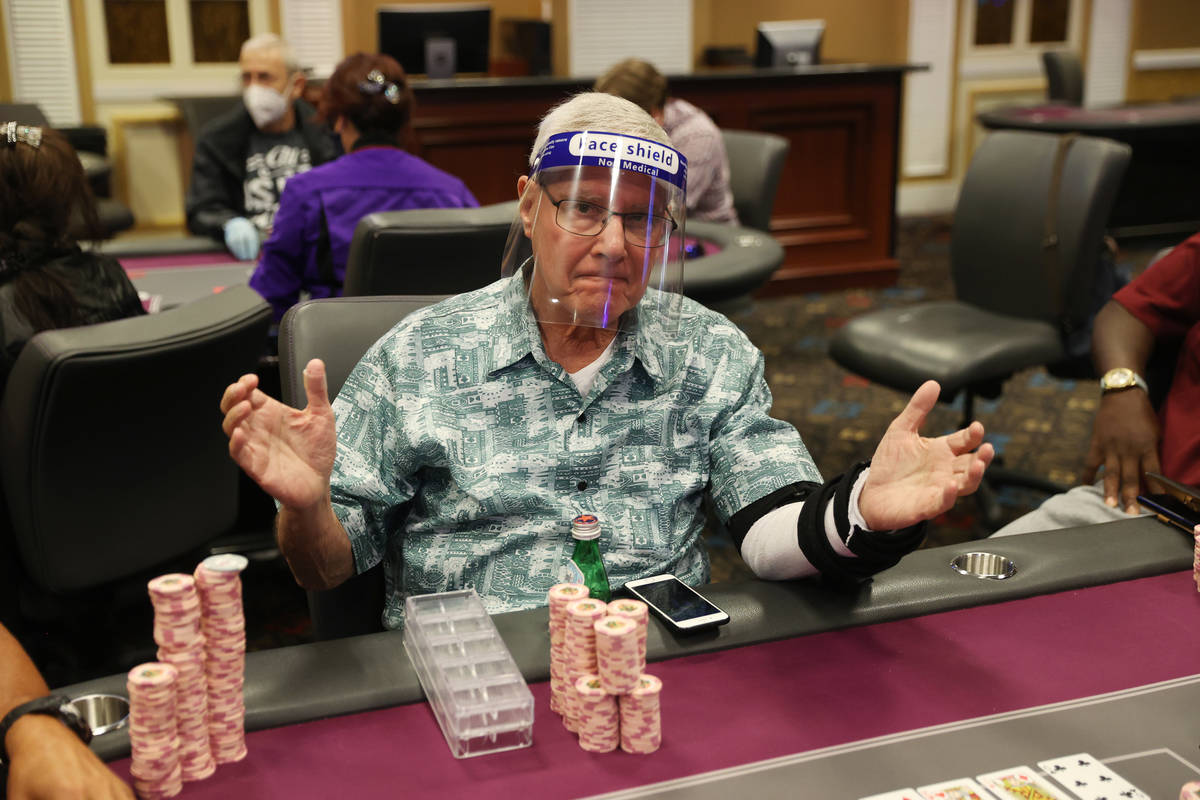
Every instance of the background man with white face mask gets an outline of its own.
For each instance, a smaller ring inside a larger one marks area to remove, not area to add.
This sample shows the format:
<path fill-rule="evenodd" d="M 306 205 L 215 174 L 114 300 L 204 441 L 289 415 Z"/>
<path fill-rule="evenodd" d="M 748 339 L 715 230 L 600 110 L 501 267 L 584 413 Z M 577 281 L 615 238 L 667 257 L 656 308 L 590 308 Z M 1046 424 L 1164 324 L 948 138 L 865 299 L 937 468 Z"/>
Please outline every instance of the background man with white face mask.
<path fill-rule="evenodd" d="M 300 99 L 306 80 L 292 58 L 290 48 L 276 34 L 263 34 L 245 41 L 238 59 L 243 90 L 242 104 L 204 126 L 198 137 L 186 205 L 188 230 L 223 242 L 235 257 L 242 260 L 256 259 L 261 241 L 269 233 L 282 190 L 289 177 L 336 158 L 339 153 L 329 133 L 312 121 L 315 109 Z"/>

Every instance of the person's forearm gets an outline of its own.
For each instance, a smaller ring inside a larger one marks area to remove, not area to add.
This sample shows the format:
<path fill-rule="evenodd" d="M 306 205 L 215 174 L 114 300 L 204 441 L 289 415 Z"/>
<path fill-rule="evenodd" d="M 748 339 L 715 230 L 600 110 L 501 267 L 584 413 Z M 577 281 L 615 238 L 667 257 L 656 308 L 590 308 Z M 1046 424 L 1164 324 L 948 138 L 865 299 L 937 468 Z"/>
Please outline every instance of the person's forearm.
<path fill-rule="evenodd" d="M 305 589 L 320 590 L 333 588 L 355 574 L 353 554 L 349 538 L 328 499 L 311 509 L 298 510 L 282 506 L 276 520 L 276 532 L 278 544 L 297 582 Z"/>
<path fill-rule="evenodd" d="M 14 707 L 35 698 L 49 694 L 49 688 L 32 662 L 16 640 L 4 627 L 0 625 L 0 686 L 0 719 Z"/>
<path fill-rule="evenodd" d="M 1152 331 L 1118 302 L 1110 299 L 1097 315 L 1094 326 L 1092 347 L 1094 364 L 1098 373 L 1102 375 L 1109 370 L 1118 367 L 1127 367 L 1140 374 L 1144 372 L 1155 342 Z"/>

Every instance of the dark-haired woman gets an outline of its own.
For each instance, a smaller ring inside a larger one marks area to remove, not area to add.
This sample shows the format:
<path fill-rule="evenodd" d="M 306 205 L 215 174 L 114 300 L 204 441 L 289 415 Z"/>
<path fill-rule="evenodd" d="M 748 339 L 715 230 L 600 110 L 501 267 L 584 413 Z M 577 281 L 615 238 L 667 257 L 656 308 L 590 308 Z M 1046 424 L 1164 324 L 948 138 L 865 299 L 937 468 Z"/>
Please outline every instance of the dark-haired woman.
<path fill-rule="evenodd" d="M 402 150 L 400 141 L 411 115 L 413 99 L 403 68 L 390 56 L 358 53 L 343 60 L 325 84 L 318 111 L 340 137 L 347 154 L 334 161 L 290 178 L 283 192 L 271 235 L 265 244 L 249 284 L 274 306 L 277 320 L 298 300 L 301 290 L 316 298 L 341 295 L 351 237 L 359 220 L 372 212 L 425 208 L 475 207 L 479 204 L 461 180 Z"/>
<path fill-rule="evenodd" d="M 123 269 L 115 259 L 81 249 L 68 232 L 75 220 L 82 219 L 85 230 L 98 231 L 94 200 L 78 156 L 63 136 L 54 130 L 0 121 L 0 354 L 0 398 L 13 365 L 27 341 L 38 331 L 104 322 L 145 313 L 137 293 Z"/>

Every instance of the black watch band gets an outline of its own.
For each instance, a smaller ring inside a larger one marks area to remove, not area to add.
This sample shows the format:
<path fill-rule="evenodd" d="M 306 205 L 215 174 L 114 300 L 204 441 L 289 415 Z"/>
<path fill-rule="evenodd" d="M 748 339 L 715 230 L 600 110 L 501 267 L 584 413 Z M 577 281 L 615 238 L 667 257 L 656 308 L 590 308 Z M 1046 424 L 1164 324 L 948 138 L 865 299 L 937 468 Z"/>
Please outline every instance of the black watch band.
<path fill-rule="evenodd" d="M 19 719 L 27 714 L 41 714 L 55 717 L 78 736 L 84 744 L 88 744 L 92 737 L 91 729 L 74 708 L 69 697 L 60 694 L 37 698 L 13 708 L 0 722 L 0 759 L 7 764 L 9 760 L 6 745 L 6 737 L 9 730 Z"/>

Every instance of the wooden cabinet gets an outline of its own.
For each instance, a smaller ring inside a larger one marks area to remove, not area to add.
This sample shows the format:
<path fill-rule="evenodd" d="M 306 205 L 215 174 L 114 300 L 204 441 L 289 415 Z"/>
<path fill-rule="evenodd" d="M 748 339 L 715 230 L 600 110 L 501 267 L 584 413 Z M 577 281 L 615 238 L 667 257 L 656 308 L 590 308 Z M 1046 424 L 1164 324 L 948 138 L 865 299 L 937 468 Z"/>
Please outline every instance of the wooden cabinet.
<path fill-rule="evenodd" d="M 723 128 L 767 131 L 787 137 L 792 142 L 774 207 L 770 230 L 787 252 L 784 264 L 763 289 L 764 295 L 849 286 L 882 285 L 894 282 L 898 269 L 894 251 L 895 201 L 901 95 L 906 66 L 826 65 L 805 70 L 750 70 L 669 76 L 672 92 L 704 109 Z M 424 159 L 463 178 L 482 204 L 515 199 L 517 177 L 525 172 L 538 121 L 548 108 L 573 93 L 590 88 L 590 83 L 553 77 L 413 82 L 416 95 L 412 148 Z"/>

